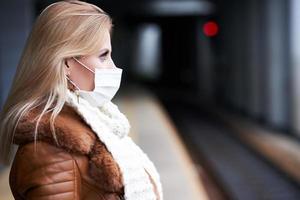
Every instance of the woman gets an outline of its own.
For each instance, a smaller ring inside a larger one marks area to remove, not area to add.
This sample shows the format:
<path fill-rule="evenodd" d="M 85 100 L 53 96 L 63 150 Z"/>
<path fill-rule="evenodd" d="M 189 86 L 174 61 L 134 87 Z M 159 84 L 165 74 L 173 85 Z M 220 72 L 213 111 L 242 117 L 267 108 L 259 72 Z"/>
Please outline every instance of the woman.
<path fill-rule="evenodd" d="M 58 199 L 62 200 L 97 199 L 125 199 L 132 200 L 163 199 L 159 174 L 147 155 L 134 143 L 128 135 L 130 127 L 128 120 L 111 101 L 119 88 L 121 79 L 122 69 L 116 67 L 111 57 L 110 35 L 112 31 L 112 21 L 108 14 L 95 5 L 84 2 L 72 0 L 56 2 L 47 7 L 40 15 L 36 21 L 27 42 L 20 61 L 7 99 L 1 114 L 1 142 L 0 157 L 3 164 L 10 164 L 13 144 L 19 145 L 13 161 L 9 179 L 10 186 L 15 199 Z"/>

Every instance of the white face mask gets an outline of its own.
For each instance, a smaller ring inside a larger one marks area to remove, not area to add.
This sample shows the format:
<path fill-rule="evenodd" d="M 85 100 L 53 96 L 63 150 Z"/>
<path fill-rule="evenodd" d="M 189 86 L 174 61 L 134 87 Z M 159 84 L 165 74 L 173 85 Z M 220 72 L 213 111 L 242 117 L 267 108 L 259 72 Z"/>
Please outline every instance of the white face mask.
<path fill-rule="evenodd" d="M 94 81 L 95 87 L 93 91 L 90 91 L 82 90 L 72 81 L 67 77 L 68 80 L 77 88 L 79 96 L 80 96 L 86 100 L 93 106 L 101 107 L 105 102 L 111 101 L 114 96 L 117 92 L 120 86 L 122 73 L 122 69 L 120 68 L 95 68 L 95 72 L 75 58 L 71 57 L 84 67 L 90 71 L 95 75 L 94 77 Z"/>

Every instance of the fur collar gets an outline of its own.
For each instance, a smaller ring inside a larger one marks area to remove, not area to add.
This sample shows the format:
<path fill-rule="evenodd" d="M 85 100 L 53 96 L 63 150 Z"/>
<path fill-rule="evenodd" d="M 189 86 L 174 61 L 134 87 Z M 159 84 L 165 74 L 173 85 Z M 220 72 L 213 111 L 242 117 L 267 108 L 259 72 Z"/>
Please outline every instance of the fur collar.
<path fill-rule="evenodd" d="M 96 182 L 95 184 L 105 191 L 110 192 L 119 192 L 123 189 L 121 173 L 119 167 L 108 150 L 107 150 L 105 146 L 96 136 L 92 130 L 75 111 L 71 106 L 65 104 L 55 121 L 55 130 L 59 146 L 69 152 L 79 153 L 88 156 L 89 160 L 89 171 L 90 175 Z M 35 141 L 34 140 L 34 131 L 36 122 L 34 119 L 41 111 L 41 109 L 36 108 L 23 117 L 16 128 L 13 143 L 20 145 Z M 44 141 L 56 146 L 56 144 L 51 133 L 50 122 L 50 113 L 46 113 L 41 119 L 38 128 L 38 135 L 37 140 Z"/>

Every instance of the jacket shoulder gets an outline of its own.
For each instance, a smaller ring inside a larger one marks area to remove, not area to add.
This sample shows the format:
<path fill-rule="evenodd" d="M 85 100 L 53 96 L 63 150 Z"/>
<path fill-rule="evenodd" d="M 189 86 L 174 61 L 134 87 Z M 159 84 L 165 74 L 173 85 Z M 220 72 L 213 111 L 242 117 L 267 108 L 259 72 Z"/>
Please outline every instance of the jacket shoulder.
<path fill-rule="evenodd" d="M 104 149 L 104 145 L 99 143 L 98 150 L 100 154 L 91 157 L 92 161 L 85 155 L 67 152 L 63 149 L 52 145 L 46 142 L 37 141 L 35 146 L 34 142 L 20 145 L 16 153 L 9 176 L 9 184 L 13 194 L 16 199 L 21 199 L 25 197 L 25 199 L 54 198 L 65 200 L 76 200 L 86 196 L 99 199 L 106 199 L 119 200 L 124 194 L 124 188 L 122 184 L 120 171 L 109 153 Z M 101 162 L 94 161 L 92 159 L 101 160 Z"/>
<path fill-rule="evenodd" d="M 35 153 L 34 142 L 35 137 L 34 132 L 36 123 L 35 118 L 40 111 L 32 111 L 23 118 L 21 120 L 17 127 L 14 137 L 14 143 L 20 146 L 15 159 L 23 161 L 15 161 L 17 162 L 24 162 L 25 166 L 30 160 L 32 155 L 36 155 L 33 165 L 37 168 L 43 165 L 54 162 L 64 162 L 63 160 L 75 159 L 81 173 L 84 180 L 90 180 L 90 183 L 104 191 L 111 193 L 119 192 L 123 190 L 122 176 L 120 168 L 102 141 L 100 141 L 92 130 L 76 112 L 73 108 L 66 104 L 65 104 L 62 110 L 57 117 L 55 121 L 55 129 L 58 146 L 55 142 L 52 135 L 49 120 L 49 113 L 42 117 L 38 128 L 37 143 L 40 144 L 36 149 L 38 153 Z M 24 157 L 28 158 L 28 162 Z"/>
<path fill-rule="evenodd" d="M 20 197 L 25 197 L 25 199 L 51 198 L 64 199 L 62 200 L 80 199 L 80 186 L 81 179 L 78 167 L 76 167 L 75 161 L 71 155 L 71 154 L 61 149 L 44 142 L 37 141 L 36 146 L 33 142 L 20 146 L 16 153 L 9 176 L 9 183 L 14 196 L 17 200 Z"/>

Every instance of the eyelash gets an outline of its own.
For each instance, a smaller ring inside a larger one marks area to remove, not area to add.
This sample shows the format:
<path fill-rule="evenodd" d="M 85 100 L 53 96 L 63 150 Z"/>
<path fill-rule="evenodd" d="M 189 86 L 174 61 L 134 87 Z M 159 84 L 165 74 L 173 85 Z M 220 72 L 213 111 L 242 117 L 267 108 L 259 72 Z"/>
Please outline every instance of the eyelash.
<path fill-rule="evenodd" d="M 104 61 L 106 58 L 107 60 L 108 51 L 107 51 L 101 55 L 100 54 L 100 58 L 105 57 Z"/>

